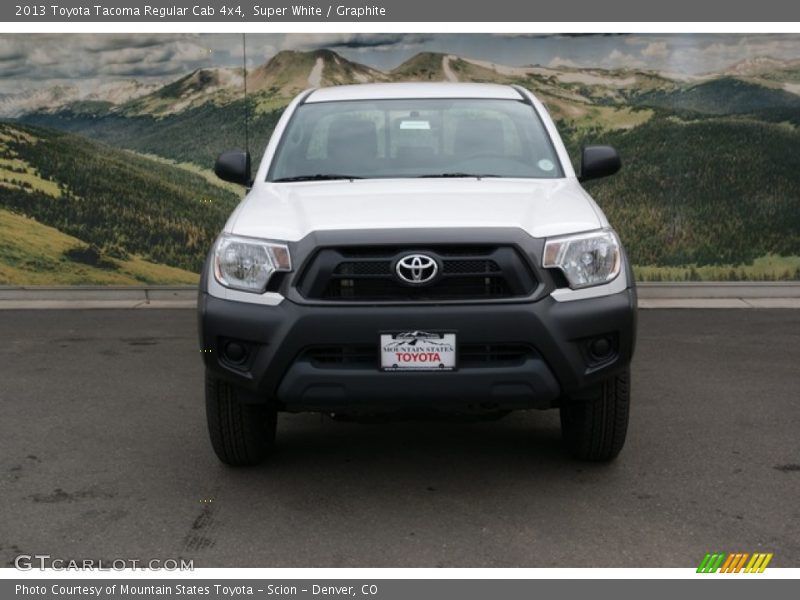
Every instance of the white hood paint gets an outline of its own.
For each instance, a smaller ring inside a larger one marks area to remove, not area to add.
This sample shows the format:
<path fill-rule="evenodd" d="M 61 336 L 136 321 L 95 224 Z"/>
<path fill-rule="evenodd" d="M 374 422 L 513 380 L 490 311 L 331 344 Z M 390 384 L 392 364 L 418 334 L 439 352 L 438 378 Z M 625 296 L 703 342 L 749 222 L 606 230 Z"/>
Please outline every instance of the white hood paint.
<path fill-rule="evenodd" d="M 312 232 L 325 230 L 426 228 L 507 227 L 521 228 L 534 237 L 545 237 L 591 230 L 607 226 L 607 222 L 593 201 L 573 177 L 549 180 L 521 179 L 394 179 L 281 183 L 258 182 L 228 220 L 226 231 L 239 235 L 295 242 Z"/>

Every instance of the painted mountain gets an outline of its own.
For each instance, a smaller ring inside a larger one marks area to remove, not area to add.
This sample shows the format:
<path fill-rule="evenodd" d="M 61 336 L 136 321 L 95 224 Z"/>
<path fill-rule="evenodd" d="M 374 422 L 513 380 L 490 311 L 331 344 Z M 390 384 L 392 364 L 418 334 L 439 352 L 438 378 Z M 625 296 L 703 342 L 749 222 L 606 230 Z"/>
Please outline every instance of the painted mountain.
<path fill-rule="evenodd" d="M 620 150 L 625 166 L 620 175 L 588 185 L 621 235 L 642 279 L 800 279 L 800 62 L 766 57 L 737 63 L 721 72 L 688 78 L 649 70 L 504 65 L 445 53 L 422 52 L 387 72 L 351 61 L 331 50 L 307 51 L 282 51 L 247 73 L 247 100 L 243 96 L 243 69 L 220 67 L 196 70 L 159 86 L 131 81 L 117 82 L 89 92 L 63 86 L 0 97 L 0 115 L 7 119 L 0 132 L 0 220 L 8 221 L 0 237 L 0 283 L 45 282 L 54 277 L 67 282 L 182 281 L 198 270 L 208 246 L 237 198 L 236 191 L 214 180 L 208 170 L 219 151 L 244 145 L 246 113 L 249 117 L 251 149 L 258 159 L 283 108 L 297 92 L 309 87 L 372 82 L 441 80 L 512 83 L 530 88 L 549 108 L 575 160 L 583 143 L 611 143 Z M 60 252 L 27 251 L 22 239 L 50 239 L 57 235 L 70 237 Z M 129 262 L 149 266 L 136 272 Z M 8 226 L 21 233 L 10 239 Z"/>

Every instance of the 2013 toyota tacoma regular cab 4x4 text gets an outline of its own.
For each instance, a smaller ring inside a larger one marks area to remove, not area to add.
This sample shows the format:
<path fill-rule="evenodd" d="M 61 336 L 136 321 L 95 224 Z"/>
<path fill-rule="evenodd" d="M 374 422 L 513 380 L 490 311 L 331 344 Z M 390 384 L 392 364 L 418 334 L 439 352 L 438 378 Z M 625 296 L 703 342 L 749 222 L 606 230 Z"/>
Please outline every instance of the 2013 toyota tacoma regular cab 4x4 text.
<path fill-rule="evenodd" d="M 273 448 L 278 411 L 310 411 L 357 415 L 423 410 L 463 413 L 559 408 L 565 447 L 577 458 L 608 461 L 620 452 L 626 435 L 629 403 L 629 367 L 635 342 L 636 294 L 633 276 L 619 240 L 602 212 L 578 182 L 611 174 L 621 167 L 617 153 L 608 146 L 585 146 L 577 177 L 550 115 L 535 97 L 521 87 L 462 83 L 399 83 L 344 86 L 304 91 L 288 106 L 276 127 L 255 176 L 251 178 L 249 153 L 237 151 L 223 153 L 214 167 L 218 177 L 252 187 L 229 219 L 210 252 L 200 283 L 199 326 L 206 371 L 206 407 L 212 444 L 221 461 L 233 465 L 259 464 Z"/>

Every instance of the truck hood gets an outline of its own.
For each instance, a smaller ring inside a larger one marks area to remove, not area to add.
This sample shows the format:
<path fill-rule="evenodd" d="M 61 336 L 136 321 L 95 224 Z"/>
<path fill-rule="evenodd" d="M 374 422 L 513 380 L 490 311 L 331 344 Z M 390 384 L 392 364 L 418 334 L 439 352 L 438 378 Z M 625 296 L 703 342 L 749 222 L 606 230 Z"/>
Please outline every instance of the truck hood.
<path fill-rule="evenodd" d="M 576 180 L 571 178 L 546 180 L 482 179 L 395 179 L 282 183 L 257 183 L 229 219 L 226 231 L 239 235 L 290 241 L 297 241 L 313 231 L 366 229 L 518 227 L 537 238 L 596 229 L 607 225 L 602 213 Z"/>

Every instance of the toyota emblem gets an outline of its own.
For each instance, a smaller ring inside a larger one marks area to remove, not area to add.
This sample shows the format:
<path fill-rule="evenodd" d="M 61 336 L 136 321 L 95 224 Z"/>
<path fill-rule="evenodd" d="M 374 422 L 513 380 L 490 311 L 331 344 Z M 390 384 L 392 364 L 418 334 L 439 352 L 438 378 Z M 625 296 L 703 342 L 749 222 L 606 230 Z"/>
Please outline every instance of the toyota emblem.
<path fill-rule="evenodd" d="M 415 285 L 425 284 L 433 281 L 437 274 L 439 269 L 437 261 L 433 258 L 424 254 L 409 254 L 398 260 L 395 267 L 396 275 L 403 281 L 409 284 Z"/>

